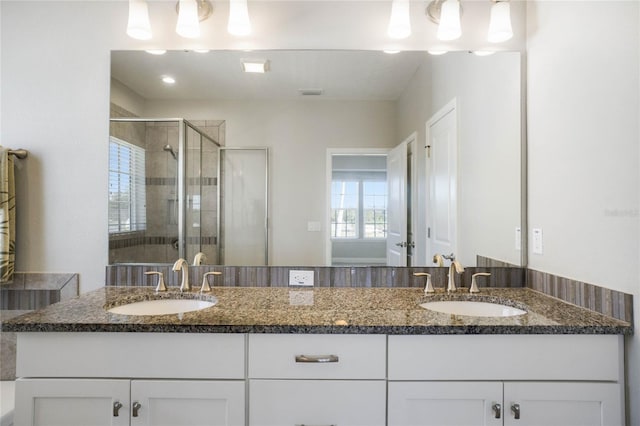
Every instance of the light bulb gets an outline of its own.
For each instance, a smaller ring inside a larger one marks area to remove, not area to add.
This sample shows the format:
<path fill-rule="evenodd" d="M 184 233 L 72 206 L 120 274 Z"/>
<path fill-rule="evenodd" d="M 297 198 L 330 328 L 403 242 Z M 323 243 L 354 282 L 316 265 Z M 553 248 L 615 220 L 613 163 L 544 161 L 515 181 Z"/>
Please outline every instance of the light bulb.
<path fill-rule="evenodd" d="M 439 40 L 448 41 L 458 39 L 461 35 L 460 10 L 460 4 L 458 0 L 447 0 L 442 3 L 441 7 L 440 22 L 437 33 L 437 37 Z"/>
<path fill-rule="evenodd" d="M 149 40 L 152 36 L 148 10 L 148 6 L 145 0 L 129 0 L 129 12 L 127 30 L 127 34 L 134 39 L 145 40 Z"/>
<path fill-rule="evenodd" d="M 507 41 L 513 37 L 510 14 L 510 3 L 507 1 L 497 1 L 493 6 L 492 5 L 488 35 L 488 42 L 497 43 Z"/>
<path fill-rule="evenodd" d="M 183 37 L 188 38 L 196 38 L 200 36 L 200 30 L 198 14 L 198 6 L 196 0 L 179 0 L 179 13 L 176 28 L 176 32 Z"/>
<path fill-rule="evenodd" d="M 251 34 L 251 25 L 248 12 L 247 0 L 230 0 L 230 9 L 227 29 L 230 34 L 238 36 L 245 36 Z"/>
<path fill-rule="evenodd" d="M 411 34 L 410 11 L 410 4 L 409 0 L 393 0 L 390 18 L 387 31 L 389 37 L 396 39 L 401 39 L 409 37 Z"/>

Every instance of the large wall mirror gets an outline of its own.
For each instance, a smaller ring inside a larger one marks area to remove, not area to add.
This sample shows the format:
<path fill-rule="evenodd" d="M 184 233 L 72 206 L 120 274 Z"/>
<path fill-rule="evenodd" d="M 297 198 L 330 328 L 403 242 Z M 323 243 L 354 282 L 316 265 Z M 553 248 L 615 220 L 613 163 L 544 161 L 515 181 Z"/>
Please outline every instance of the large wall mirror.
<path fill-rule="evenodd" d="M 379 265 L 434 266 L 433 255 L 453 253 L 464 265 L 523 265 L 521 209 L 524 195 L 521 173 L 522 155 L 522 76 L 520 52 L 499 52 L 486 57 L 467 52 L 451 52 L 436 57 L 425 52 L 386 53 L 375 51 L 318 50 L 271 50 L 267 51 L 170 51 L 160 56 L 141 51 L 113 51 L 111 55 L 111 110 L 110 161 L 109 263 L 168 263 L 203 251 L 210 264 L 293 266 L 352 265 Z M 231 219 L 242 218 L 243 237 L 225 241 Z M 225 151 L 248 158 L 246 165 L 225 159 Z M 250 66 L 263 67 L 265 72 L 246 72 Z M 253 150 L 263 150 L 264 156 L 253 158 Z"/>

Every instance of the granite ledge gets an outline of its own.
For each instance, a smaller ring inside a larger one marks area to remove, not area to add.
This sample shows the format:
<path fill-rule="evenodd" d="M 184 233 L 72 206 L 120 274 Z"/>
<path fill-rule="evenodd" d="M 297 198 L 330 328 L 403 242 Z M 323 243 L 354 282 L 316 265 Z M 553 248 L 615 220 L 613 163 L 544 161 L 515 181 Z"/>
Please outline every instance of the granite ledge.
<path fill-rule="evenodd" d="M 118 315 L 107 312 L 106 308 L 119 304 L 156 297 L 151 287 L 106 287 L 7 321 L 2 325 L 3 331 L 26 332 L 157 332 L 180 333 L 286 333 L 309 334 L 380 334 L 397 335 L 448 334 L 633 334 L 631 324 L 576 306 L 527 288 L 511 289 L 484 288 L 480 296 L 460 292 L 450 296 L 441 290 L 435 295 L 426 297 L 420 288 L 318 288 L 311 290 L 292 290 L 285 288 L 238 288 L 214 287 L 212 293 L 220 302 L 211 308 L 177 315 L 137 316 Z M 429 300 L 447 300 L 452 299 L 495 300 L 525 307 L 528 313 L 520 316 L 499 318 L 491 317 L 475 317 L 443 314 L 419 308 L 419 304 Z M 174 292 L 159 296 L 198 297 L 197 292 L 181 295 Z M 294 301 L 302 293 L 307 303 L 299 304 Z"/>

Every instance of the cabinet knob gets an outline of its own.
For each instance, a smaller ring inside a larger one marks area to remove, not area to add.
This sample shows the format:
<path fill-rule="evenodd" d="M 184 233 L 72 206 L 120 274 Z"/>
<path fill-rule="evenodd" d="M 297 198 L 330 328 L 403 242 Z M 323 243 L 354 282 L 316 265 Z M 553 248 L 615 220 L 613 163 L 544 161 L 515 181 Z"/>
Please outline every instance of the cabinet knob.
<path fill-rule="evenodd" d="M 512 411 L 514 415 L 514 419 L 518 420 L 519 418 L 520 420 L 520 405 L 518 404 L 512 404 L 511 407 L 511 411 Z"/>
<path fill-rule="evenodd" d="M 133 403 L 132 408 L 132 417 L 138 417 L 138 411 L 140 410 L 141 406 L 141 404 L 137 401 Z"/>
<path fill-rule="evenodd" d="M 300 363 L 335 363 L 339 362 L 339 357 L 336 355 L 295 355 L 295 362 Z"/>
<path fill-rule="evenodd" d="M 117 401 L 115 401 L 113 405 L 113 417 L 118 417 L 119 415 L 119 411 L 123 406 L 123 404 L 121 402 Z"/>
<path fill-rule="evenodd" d="M 495 403 L 492 405 L 492 409 L 494 412 L 496 420 L 501 418 L 501 404 Z"/>

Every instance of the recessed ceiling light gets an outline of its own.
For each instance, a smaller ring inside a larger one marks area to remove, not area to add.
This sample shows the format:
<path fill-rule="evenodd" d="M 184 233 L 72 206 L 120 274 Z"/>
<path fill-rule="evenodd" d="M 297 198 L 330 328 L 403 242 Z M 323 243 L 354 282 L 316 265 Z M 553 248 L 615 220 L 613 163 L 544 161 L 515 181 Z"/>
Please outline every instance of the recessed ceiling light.
<path fill-rule="evenodd" d="M 154 55 L 162 55 L 166 53 L 168 51 L 161 49 L 150 49 L 145 51 L 148 53 Z"/>
<path fill-rule="evenodd" d="M 445 54 L 449 51 L 443 50 L 428 50 L 428 53 L 436 56 Z"/>
<path fill-rule="evenodd" d="M 400 52 L 400 50 L 383 50 L 384 53 L 389 54 L 396 54 Z"/>
<path fill-rule="evenodd" d="M 175 79 L 173 77 L 169 76 L 162 76 L 162 81 L 167 84 L 173 84 L 175 83 Z"/>
<path fill-rule="evenodd" d="M 244 60 L 243 58 L 242 63 L 243 71 L 247 73 L 264 73 L 269 71 L 269 60 Z"/>
<path fill-rule="evenodd" d="M 194 49 L 193 51 L 197 53 L 207 53 L 211 51 L 208 49 Z"/>

